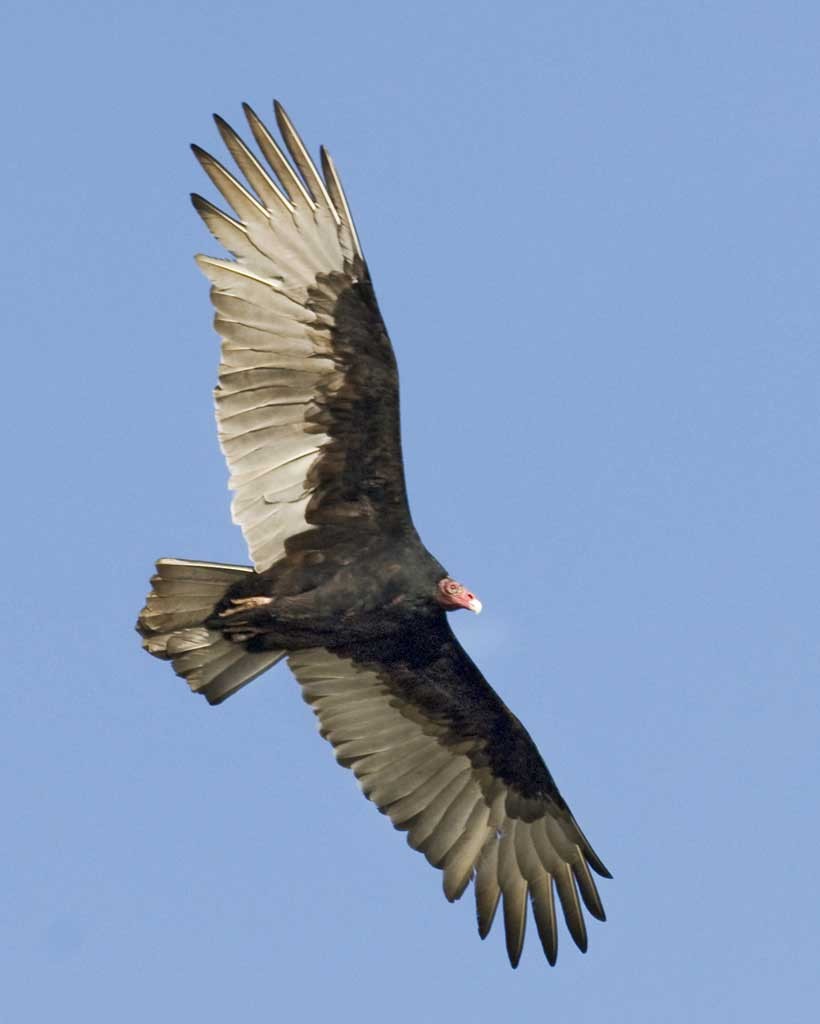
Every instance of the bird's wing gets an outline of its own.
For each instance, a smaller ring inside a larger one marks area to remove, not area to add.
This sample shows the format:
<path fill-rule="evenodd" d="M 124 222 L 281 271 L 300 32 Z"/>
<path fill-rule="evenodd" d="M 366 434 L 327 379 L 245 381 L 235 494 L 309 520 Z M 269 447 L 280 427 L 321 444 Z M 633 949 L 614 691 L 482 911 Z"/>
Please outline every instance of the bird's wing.
<path fill-rule="evenodd" d="M 522 950 L 529 897 L 544 953 L 552 965 L 557 956 L 556 891 L 570 935 L 583 952 L 588 940 L 581 901 L 594 918 L 606 919 L 590 868 L 605 877 L 611 877 L 578 826 L 526 730 L 493 691 L 443 620 L 431 633 L 394 647 L 390 643 L 341 652 L 318 648 L 289 653 L 289 663 L 319 721 L 320 733 L 334 746 L 337 761 L 354 772 L 364 792 L 434 867 L 442 868 L 444 892 L 450 902 L 459 898 L 474 878 L 479 932 L 483 939 L 489 931 L 501 896 L 509 962 L 516 967 Z"/>
<path fill-rule="evenodd" d="M 232 217 L 196 194 L 193 204 L 217 240 L 235 257 L 231 260 L 199 256 L 197 262 L 211 281 L 216 328 L 222 339 L 222 356 L 215 398 L 220 441 L 230 469 L 234 520 L 241 526 L 257 571 L 262 572 L 285 555 L 285 542 L 298 534 L 301 548 L 326 550 L 341 539 L 360 547 L 363 535 L 409 523 L 400 445 L 396 364 L 340 182 L 329 155 L 323 150 L 321 175 L 282 108 L 276 104 L 276 115 L 290 161 L 250 107 L 243 108 L 263 158 L 259 159 L 221 117 L 215 123 L 247 184 L 242 184 L 212 156 L 195 146 L 193 152 L 234 213 Z"/>

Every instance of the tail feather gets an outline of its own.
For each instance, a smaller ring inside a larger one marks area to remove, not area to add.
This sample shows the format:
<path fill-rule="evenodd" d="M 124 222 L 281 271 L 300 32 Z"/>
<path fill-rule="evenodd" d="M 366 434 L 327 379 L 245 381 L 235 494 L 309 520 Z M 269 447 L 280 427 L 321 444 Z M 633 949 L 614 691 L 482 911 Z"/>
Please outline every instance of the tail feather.
<path fill-rule="evenodd" d="M 156 574 L 151 578 L 152 590 L 137 623 L 137 629 L 144 639 L 143 648 L 158 658 L 171 661 L 175 672 L 186 680 L 193 691 L 204 695 L 210 704 L 219 704 L 281 659 L 285 651 L 248 652 L 242 645 L 227 639 L 217 630 L 208 629 L 202 624 L 210 616 L 228 588 L 254 571 L 247 567 L 173 559 L 160 559 L 156 564 Z"/>

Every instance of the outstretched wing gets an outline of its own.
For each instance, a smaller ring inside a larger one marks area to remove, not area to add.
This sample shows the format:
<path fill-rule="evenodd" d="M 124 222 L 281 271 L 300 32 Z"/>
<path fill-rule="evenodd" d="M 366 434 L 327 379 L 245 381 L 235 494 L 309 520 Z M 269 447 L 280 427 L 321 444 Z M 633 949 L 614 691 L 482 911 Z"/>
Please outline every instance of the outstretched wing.
<path fill-rule="evenodd" d="M 401 458 L 396 365 L 341 185 L 329 155 L 322 149 L 323 176 L 319 173 L 282 107 L 276 104 L 276 116 L 292 164 L 248 105 L 243 108 L 268 170 L 224 120 L 215 118 L 223 139 L 248 184 L 249 189 L 203 149 L 192 147 L 203 168 L 236 215 L 231 217 L 197 194 L 192 202 L 213 234 L 235 258 L 230 260 L 199 256 L 197 262 L 213 284 L 211 295 L 216 311 L 215 326 L 222 339 L 222 357 L 215 396 L 220 441 L 230 470 L 234 520 L 242 527 L 256 570 L 262 572 L 286 554 L 286 542 L 300 535 L 299 548 L 326 551 L 336 543 L 360 547 L 365 535 L 410 523 Z"/>
<path fill-rule="evenodd" d="M 579 828 L 526 730 L 490 687 L 451 632 L 443 616 L 434 630 L 403 638 L 399 647 L 388 643 L 354 651 L 308 650 L 291 653 L 288 661 L 319 721 L 321 734 L 332 743 L 339 763 L 352 769 L 365 793 L 434 867 L 442 869 L 445 896 L 451 901 L 458 899 L 474 878 L 479 932 L 483 939 L 489 931 L 501 896 L 508 955 L 513 968 L 518 964 L 524 940 L 528 896 L 546 958 L 554 965 L 557 954 L 557 931 L 554 895 L 556 891 L 569 932 L 581 951 L 587 950 L 587 935 L 581 903 L 599 921 L 606 918 L 590 869 L 605 877 L 611 877 Z"/>

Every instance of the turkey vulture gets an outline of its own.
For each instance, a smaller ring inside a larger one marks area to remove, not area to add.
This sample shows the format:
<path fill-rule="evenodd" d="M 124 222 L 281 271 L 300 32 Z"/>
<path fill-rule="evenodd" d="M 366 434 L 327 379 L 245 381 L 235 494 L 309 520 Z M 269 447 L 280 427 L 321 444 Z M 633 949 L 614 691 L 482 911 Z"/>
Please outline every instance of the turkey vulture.
<path fill-rule="evenodd" d="M 521 956 L 529 898 L 546 959 L 553 965 L 557 955 L 556 890 L 569 932 L 582 952 L 588 944 L 582 905 L 598 920 L 606 919 L 591 871 L 611 877 L 578 826 L 525 728 L 490 687 L 455 637 L 444 613 L 462 608 L 480 612 L 480 602 L 425 549 L 412 523 L 405 487 L 400 443 L 398 378 L 395 360 L 340 180 L 329 154 L 321 149 L 321 175 L 279 103 L 275 114 L 290 160 L 249 105 L 243 109 L 266 166 L 223 119 L 214 119 L 246 185 L 197 145 L 191 148 L 208 176 L 234 212 L 231 216 L 196 193 L 192 205 L 233 259 L 196 257 L 209 281 L 222 348 L 215 398 L 219 437 L 229 468 L 233 518 L 242 529 L 255 568 L 179 559 L 160 559 L 137 627 L 148 653 L 169 661 L 192 690 L 217 705 L 285 656 L 340 764 L 353 770 L 363 791 L 442 875 L 445 897 L 454 902 L 474 880 L 479 935 L 486 937 L 502 895 L 507 953 L 514 968 Z"/>

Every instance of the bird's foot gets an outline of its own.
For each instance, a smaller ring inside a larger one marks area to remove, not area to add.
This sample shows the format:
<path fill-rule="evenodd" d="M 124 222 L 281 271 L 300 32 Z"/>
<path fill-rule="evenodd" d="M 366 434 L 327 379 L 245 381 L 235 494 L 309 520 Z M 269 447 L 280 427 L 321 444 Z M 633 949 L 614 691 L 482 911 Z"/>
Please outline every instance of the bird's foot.
<path fill-rule="evenodd" d="M 272 603 L 272 598 L 263 596 L 256 596 L 252 597 L 231 599 L 231 603 L 232 607 L 219 612 L 219 618 L 225 618 L 266 606 Z"/>

